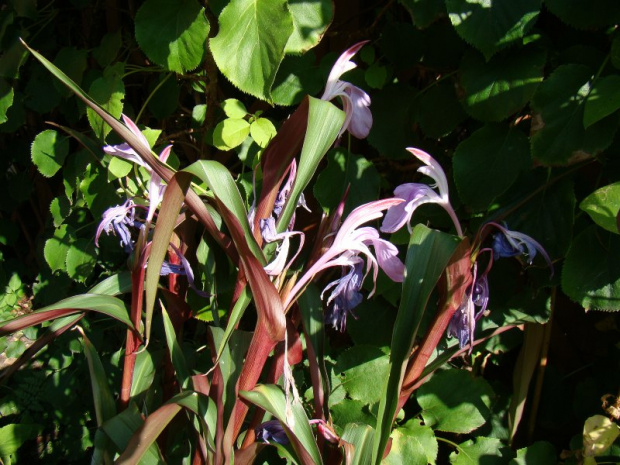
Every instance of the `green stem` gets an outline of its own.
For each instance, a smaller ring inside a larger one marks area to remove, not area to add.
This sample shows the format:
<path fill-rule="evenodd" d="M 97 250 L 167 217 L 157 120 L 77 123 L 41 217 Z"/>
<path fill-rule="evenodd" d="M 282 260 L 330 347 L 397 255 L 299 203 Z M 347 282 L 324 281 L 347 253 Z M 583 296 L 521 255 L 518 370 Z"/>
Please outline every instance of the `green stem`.
<path fill-rule="evenodd" d="M 172 75 L 172 73 L 171 73 L 164 77 L 161 81 L 153 90 L 146 99 L 143 104 L 137 116 L 136 115 L 135 123 L 137 124 L 142 114 L 146 108 L 146 107 L 152 98 L 155 94 Z"/>

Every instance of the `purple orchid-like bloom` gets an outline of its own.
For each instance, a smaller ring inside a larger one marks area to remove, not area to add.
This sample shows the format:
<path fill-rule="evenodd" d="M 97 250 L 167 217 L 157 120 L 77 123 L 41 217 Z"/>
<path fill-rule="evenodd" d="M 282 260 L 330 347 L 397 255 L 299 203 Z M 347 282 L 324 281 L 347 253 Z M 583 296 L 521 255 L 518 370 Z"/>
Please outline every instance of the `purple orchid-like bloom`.
<path fill-rule="evenodd" d="M 350 133 L 358 139 L 362 139 L 367 137 L 372 126 L 373 120 L 371 112 L 369 108 L 371 102 L 368 94 L 358 87 L 350 83 L 340 80 L 341 75 L 353 69 L 357 66 L 351 59 L 368 41 L 364 41 L 356 44 L 345 51 L 338 59 L 335 63 L 328 77 L 326 87 L 323 95 L 322 100 L 330 101 L 336 97 L 340 97 L 346 114 L 345 121 L 340 131 L 339 136 L 341 135 L 348 129 Z"/>
<path fill-rule="evenodd" d="M 263 441 L 267 443 L 274 442 L 283 445 L 289 444 L 289 439 L 280 421 L 276 420 L 271 420 L 261 424 L 255 428 L 256 439 Z"/>
<path fill-rule="evenodd" d="M 135 210 L 136 206 L 132 200 L 128 199 L 124 204 L 109 208 L 103 213 L 101 221 L 97 229 L 95 239 L 95 245 L 99 248 L 98 240 L 103 231 L 108 235 L 111 233 L 119 236 L 121 244 L 128 251 L 133 250 L 133 244 L 129 227 L 136 226 Z"/>
<path fill-rule="evenodd" d="M 454 314 L 448 326 L 447 333 L 449 337 L 455 337 L 458 339 L 460 348 L 464 348 L 473 340 L 476 321 L 479 320 L 486 310 L 489 299 L 489 293 L 488 280 L 485 274 L 476 279 L 476 265 L 474 265 L 474 284 L 470 286 L 461 305 Z"/>
<path fill-rule="evenodd" d="M 359 305 L 364 298 L 360 292 L 363 282 L 363 260 L 357 256 L 352 259 L 353 263 L 346 274 L 344 270 L 341 278 L 332 282 L 325 287 L 321 295 L 321 299 L 328 289 L 334 288 L 327 301 L 328 310 L 325 316 L 325 322 L 332 325 L 334 329 L 344 333 L 346 326 L 347 313 L 351 313 L 354 317 L 353 309 Z M 347 269 L 343 267 L 343 270 Z"/>
<path fill-rule="evenodd" d="M 173 264 L 168 261 L 163 261 L 160 271 L 160 276 L 167 276 L 171 274 L 186 276 L 189 286 L 200 296 L 205 298 L 210 296 L 209 293 L 200 290 L 195 286 L 194 274 L 189 262 L 181 251 L 181 250 L 171 243 L 170 246 L 182 263 L 178 264 Z M 146 267 L 146 262 L 144 266 Z"/>
<path fill-rule="evenodd" d="M 275 259 L 264 268 L 265 272 L 271 276 L 278 276 L 288 269 L 288 268 L 298 255 L 303 247 L 305 236 L 302 232 L 294 231 L 286 231 L 282 233 L 277 233 L 275 222 L 275 218 L 271 217 L 260 221 L 261 233 L 265 242 L 269 243 L 278 241 L 282 241 L 277 249 Z M 287 262 L 290 245 L 290 238 L 296 235 L 300 236 L 300 244 L 297 251 L 291 259 Z"/>
<path fill-rule="evenodd" d="M 112 146 L 108 145 L 103 147 L 104 152 L 110 155 L 118 157 L 137 164 L 145 168 L 150 175 L 149 192 L 149 207 L 147 215 L 147 222 L 150 222 L 153 218 L 156 210 L 163 197 L 165 186 L 160 176 L 155 173 L 148 164 L 147 165 L 128 143 Z M 129 130 L 140 140 L 140 144 L 146 149 L 150 151 L 150 145 L 145 137 L 134 122 L 130 118 L 123 114 L 122 118 Z M 159 155 L 161 162 L 166 162 L 170 154 L 172 146 L 166 146 Z"/>
<path fill-rule="evenodd" d="M 458 235 L 462 237 L 462 230 L 456 214 L 449 201 L 449 192 L 447 178 L 441 166 L 434 158 L 424 151 L 414 148 L 406 149 L 426 165 L 420 167 L 417 171 L 430 177 L 435 181 L 436 185 L 432 187 L 422 183 L 409 183 L 398 186 L 394 191 L 395 196 L 404 200 L 401 204 L 395 205 L 388 210 L 380 230 L 387 233 L 394 233 L 407 223 L 410 234 L 411 230 L 410 221 L 416 209 L 421 205 L 427 203 L 436 203 L 443 207 L 450 216 L 455 226 Z M 438 188 L 438 193 L 433 187 Z"/>
<path fill-rule="evenodd" d="M 524 256 L 529 264 L 531 265 L 537 253 L 543 256 L 553 275 L 553 266 L 550 257 L 539 243 L 531 237 L 523 233 L 512 231 L 496 223 L 487 223 L 500 231 L 494 235 L 492 246 L 494 259 L 520 256 Z"/>
<path fill-rule="evenodd" d="M 336 266 L 349 267 L 355 267 L 361 259 L 361 255 L 366 256 L 366 271 L 364 277 L 372 270 L 373 274 L 373 284 L 377 284 L 378 268 L 382 268 L 389 278 L 397 282 L 403 282 L 405 267 L 398 257 L 398 249 L 388 241 L 381 239 L 377 230 L 371 227 L 360 227 L 363 224 L 382 217 L 383 211 L 402 202 L 402 199 L 390 198 L 367 203 L 353 210 L 341 226 L 334 239 L 332 244 L 324 253 L 300 279 L 290 291 L 284 303 L 286 309 L 297 296 L 314 277 L 318 273 L 327 268 Z M 375 254 L 371 253 L 370 246 L 374 248 Z M 336 286 L 340 283 L 332 284 L 327 287 Z M 346 288 L 344 281 L 341 290 Z M 370 295 L 374 293 L 374 287 Z M 352 275 L 349 280 L 353 279 Z"/>

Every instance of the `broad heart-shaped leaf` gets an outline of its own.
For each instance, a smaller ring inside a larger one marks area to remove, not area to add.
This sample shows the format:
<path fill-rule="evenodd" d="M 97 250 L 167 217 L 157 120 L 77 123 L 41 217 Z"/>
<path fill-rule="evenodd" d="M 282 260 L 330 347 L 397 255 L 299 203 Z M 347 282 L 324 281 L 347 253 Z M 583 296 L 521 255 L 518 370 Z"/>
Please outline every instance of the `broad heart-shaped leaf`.
<path fill-rule="evenodd" d="M 462 103 L 465 110 L 476 119 L 487 122 L 500 121 L 508 117 L 523 108 L 532 97 L 543 77 L 543 69 L 545 64 L 546 54 L 545 50 L 534 46 L 514 50 L 510 53 L 498 55 L 489 61 L 485 61 L 480 54 L 473 51 L 466 53 L 460 67 L 460 82 L 462 89 Z"/>
<path fill-rule="evenodd" d="M 69 276 L 75 281 L 84 283 L 89 278 L 93 271 L 96 263 L 97 250 L 92 240 L 81 238 L 70 245 L 66 258 L 66 270 Z"/>
<path fill-rule="evenodd" d="M 294 29 L 286 44 L 285 51 L 286 54 L 301 54 L 314 47 L 319 43 L 332 20 L 334 12 L 334 8 L 331 0 L 322 0 L 310 2 L 303 0 L 288 0 L 288 8 L 292 16 Z"/>
<path fill-rule="evenodd" d="M 584 103 L 590 92 L 593 73 L 591 69 L 582 65 L 569 64 L 558 67 L 538 88 L 532 102 L 532 107 L 535 112 L 532 128 L 531 144 L 533 157 L 545 164 L 566 164 L 573 157 L 579 160 L 587 156 L 593 156 L 607 147 L 611 142 L 618 126 L 618 116 L 611 115 L 584 129 L 583 122 Z"/>
<path fill-rule="evenodd" d="M 620 208 L 620 181 L 601 188 L 588 196 L 580 203 L 579 207 L 589 215 L 595 223 L 608 231 L 616 234 L 620 234 L 618 227 L 617 218 Z"/>
<path fill-rule="evenodd" d="M 620 4 L 614 0 L 572 0 L 569 2 L 562 0 L 545 0 L 545 4 L 546 8 L 563 21 L 569 25 L 579 29 L 593 29 L 612 25 L 620 21 Z"/>
<path fill-rule="evenodd" d="M 95 80 L 90 86 L 89 93 L 93 100 L 108 112 L 116 118 L 120 118 L 123 108 L 123 100 L 125 93 L 124 85 L 122 78 L 124 67 L 124 63 L 117 63 L 105 69 L 103 76 Z M 104 122 L 102 118 L 92 108 L 87 108 L 87 114 L 90 125 L 98 138 L 102 141 L 111 130 L 110 126 Z"/>
<path fill-rule="evenodd" d="M 583 125 L 587 128 L 598 121 L 620 109 L 620 76 L 616 75 L 611 75 L 596 80 L 588 97 L 585 103 Z"/>
<path fill-rule="evenodd" d="M 468 433 L 481 426 L 487 421 L 491 414 L 490 407 L 494 394 L 489 384 L 482 378 L 475 378 L 468 372 L 456 369 L 450 369 L 436 374 L 418 389 L 417 399 L 422 411 L 422 415 L 425 425 L 441 431 L 457 433 Z"/>
<path fill-rule="evenodd" d="M 242 391 L 238 394 L 243 398 L 270 413 L 280 421 L 286 432 L 301 463 L 311 465 L 318 465 L 323 463 L 320 453 L 307 417 L 301 404 L 293 401 L 290 407 L 292 417 L 290 423 L 287 418 L 287 408 L 284 394 L 279 386 L 269 385 L 258 385 L 251 391 Z"/>
<path fill-rule="evenodd" d="M 555 448 L 550 442 L 540 441 L 534 443 L 527 447 L 517 450 L 517 456 L 510 461 L 508 465 L 548 465 L 556 462 L 557 456 Z"/>
<path fill-rule="evenodd" d="M 61 167 L 69 151 L 69 144 L 66 136 L 60 136 L 57 131 L 48 129 L 38 134 L 33 141 L 31 148 L 31 152 L 32 160 L 41 174 L 46 177 L 50 177 L 57 173 Z"/>
<path fill-rule="evenodd" d="M 381 179 L 373 164 L 362 156 L 351 153 L 341 146 L 330 151 L 327 156 L 328 165 L 319 175 L 314 185 L 313 191 L 322 208 L 327 211 L 331 211 L 336 208 L 348 187 L 349 191 L 343 215 L 344 217 L 354 208 L 377 198 L 379 191 Z"/>
<path fill-rule="evenodd" d="M 311 51 L 300 56 L 292 55 L 285 57 L 278 71 L 273 85 L 271 94 L 274 103 L 278 105 L 288 106 L 300 103 L 304 96 L 316 94 L 320 91 L 325 84 L 324 79 L 319 67 L 315 63 L 315 54 Z"/>
<path fill-rule="evenodd" d="M 345 113 L 329 102 L 309 97 L 308 123 L 300 157 L 295 183 L 277 225 L 278 232 L 283 232 L 288 226 L 298 203 L 300 197 L 314 175 L 321 160 L 336 139 L 345 118 Z"/>
<path fill-rule="evenodd" d="M 8 457 L 16 452 L 26 441 L 37 437 L 42 428 L 40 425 L 34 424 L 9 424 L 0 428 L 0 456 L 4 457 Z"/>
<path fill-rule="evenodd" d="M 502 464 L 506 463 L 513 453 L 508 448 L 503 445 L 499 439 L 493 438 L 477 437 L 476 439 L 467 441 L 458 445 L 457 451 L 450 453 L 450 463 L 454 465 L 476 465 L 488 463 L 491 464 Z"/>
<path fill-rule="evenodd" d="M 522 39 L 526 32 L 530 30 L 539 14 L 541 6 L 541 0 L 496 0 L 492 1 L 480 0 L 446 0 L 446 5 L 450 20 L 460 37 L 481 51 L 488 60 L 491 56 L 501 49 L 518 42 Z"/>
<path fill-rule="evenodd" d="M 381 382 L 376 382 L 376 380 L 384 380 L 388 373 L 388 357 L 381 349 L 370 346 L 359 345 L 350 348 L 339 356 L 338 361 L 334 369 L 336 373 L 342 374 L 342 386 L 347 393 L 352 399 L 361 401 L 365 404 L 372 404 L 380 401 L 383 390 L 383 386 Z"/>
<path fill-rule="evenodd" d="M 405 265 L 406 271 L 401 300 L 393 332 L 389 365 L 390 371 L 384 386 L 384 393 L 380 402 L 373 451 L 373 464 L 379 465 L 389 437 L 398 402 L 406 365 L 412 350 L 419 326 L 423 318 L 430 295 L 458 245 L 458 239 L 453 236 L 430 229 L 423 225 L 416 225 L 410 239 Z"/>
<path fill-rule="evenodd" d="M 69 225 L 63 224 L 55 230 L 53 237 L 49 239 L 45 242 L 44 251 L 43 251 L 45 259 L 51 270 L 54 272 L 59 270 L 66 271 L 66 258 L 70 246 L 75 240 L 75 230 Z"/>
<path fill-rule="evenodd" d="M 601 230 L 595 226 L 591 226 L 576 237 L 573 241 L 567 255 L 562 272 L 562 289 L 569 297 L 580 304 L 587 310 L 597 310 L 616 311 L 620 310 L 620 260 L 620 238 L 617 234 L 613 234 Z"/>
<path fill-rule="evenodd" d="M 454 178 L 462 201 L 476 211 L 485 210 L 497 196 L 508 190 L 517 178 L 520 172 L 527 167 L 530 162 L 528 137 L 517 128 L 499 124 L 485 126 L 472 134 L 469 138 L 460 143 L 456 149 L 453 159 Z"/>
<path fill-rule="evenodd" d="M 293 31 L 293 21 L 285 0 L 232 0 L 222 11 L 219 17 L 219 34 L 210 40 L 210 48 L 219 70 L 236 86 L 243 91 L 267 101 L 271 101 L 271 90 L 277 71 L 284 56 L 285 47 Z"/>
<path fill-rule="evenodd" d="M 416 111 L 416 119 L 419 123 L 424 133 L 431 138 L 440 138 L 451 133 L 467 116 L 457 98 L 455 86 L 452 79 L 444 79 L 431 86 L 418 97 L 415 107 Z"/>
<path fill-rule="evenodd" d="M 242 144 L 249 134 L 250 132 L 250 124 L 243 119 L 233 118 L 226 118 L 217 125 L 214 131 L 213 136 L 214 145 L 219 149 L 225 151 L 230 150 Z"/>
<path fill-rule="evenodd" d="M 386 465 L 420 465 L 435 464 L 438 452 L 438 443 L 431 426 L 423 425 L 420 419 L 410 419 L 403 427 L 395 429 L 392 435 L 392 445 L 389 454 L 383 462 Z"/>
<path fill-rule="evenodd" d="M 142 4 L 135 17 L 136 40 L 149 59 L 155 63 L 179 74 L 195 69 L 200 65 L 206 50 L 206 42 L 210 27 L 205 15 L 204 10 L 196 0 L 179 0 L 172 2 L 165 0 L 147 0 Z"/>
<path fill-rule="evenodd" d="M 265 148 L 273 137 L 276 135 L 277 131 L 275 127 L 271 121 L 265 118 L 257 118 L 250 126 L 250 135 L 254 140 L 261 148 Z"/>

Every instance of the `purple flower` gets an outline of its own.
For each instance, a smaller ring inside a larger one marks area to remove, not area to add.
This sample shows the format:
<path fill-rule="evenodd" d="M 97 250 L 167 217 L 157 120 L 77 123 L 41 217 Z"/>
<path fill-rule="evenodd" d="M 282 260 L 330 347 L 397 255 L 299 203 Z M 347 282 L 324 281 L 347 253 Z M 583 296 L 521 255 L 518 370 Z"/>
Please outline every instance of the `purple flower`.
<path fill-rule="evenodd" d="M 166 276 L 170 274 L 174 274 L 186 276 L 190 287 L 200 296 L 205 298 L 211 296 L 206 292 L 202 291 L 197 288 L 195 284 L 193 271 L 189 262 L 181 251 L 181 250 L 171 243 L 169 244 L 181 262 L 180 264 L 173 264 L 167 261 L 163 261 L 160 271 L 160 276 Z"/>
<path fill-rule="evenodd" d="M 354 45 L 345 51 L 338 59 L 335 63 L 328 77 L 326 87 L 322 99 L 328 101 L 340 96 L 346 116 L 344 123 L 340 131 L 339 136 L 341 135 L 348 129 L 351 134 L 360 140 L 367 137 L 371 129 L 373 120 L 371 112 L 369 108 L 371 102 L 368 94 L 358 87 L 350 83 L 340 80 L 341 75 L 355 68 L 357 65 L 349 60 L 369 41 L 364 41 Z"/>
<path fill-rule="evenodd" d="M 303 247 L 305 235 L 301 232 L 295 231 L 288 231 L 281 233 L 276 232 L 275 218 L 271 217 L 260 221 L 260 225 L 261 233 L 265 242 L 269 243 L 278 241 L 282 241 L 276 251 L 276 256 L 273 261 L 263 268 L 269 276 L 277 276 L 283 273 L 297 257 Z M 300 244 L 297 251 L 287 264 L 287 260 L 290 246 L 290 238 L 296 235 L 300 235 Z"/>
<path fill-rule="evenodd" d="M 147 222 L 151 221 L 157 208 L 163 197 L 165 187 L 160 176 L 153 172 L 149 165 L 145 163 L 139 155 L 126 143 L 113 146 L 108 145 L 103 147 L 105 153 L 133 162 L 145 168 L 150 175 L 149 192 L 149 207 L 147 215 Z M 134 122 L 123 113 L 122 118 L 126 125 L 133 134 L 138 137 L 142 146 L 150 151 L 150 145 L 145 137 Z M 162 162 L 166 162 L 170 154 L 172 146 L 168 146 L 160 153 L 159 157 Z"/>
<path fill-rule="evenodd" d="M 523 233 L 512 231 L 498 224 L 492 222 L 488 224 L 493 226 L 500 231 L 494 235 L 492 246 L 494 259 L 518 256 L 525 256 L 528 264 L 532 264 L 537 253 L 541 254 L 550 268 L 553 275 L 553 266 L 550 257 L 539 243 L 531 237 Z"/>
<path fill-rule="evenodd" d="M 352 311 L 356 307 L 363 301 L 363 295 L 359 292 L 363 283 L 363 261 L 360 257 L 355 257 L 352 264 L 349 268 L 348 273 L 344 273 L 340 279 L 334 281 L 326 286 L 321 295 L 321 299 L 327 290 L 334 288 L 327 301 L 328 310 L 325 317 L 325 322 L 331 324 L 333 328 L 343 333 L 346 328 L 346 322 L 347 314 L 350 312 L 355 316 Z"/>
<path fill-rule="evenodd" d="M 437 161 L 427 153 L 414 147 L 406 149 L 426 165 L 418 169 L 417 171 L 431 177 L 436 183 L 435 187 L 419 183 L 409 183 L 398 186 L 394 191 L 395 196 L 405 201 L 390 208 L 387 212 L 380 230 L 387 233 L 393 233 L 400 229 L 403 225 L 407 224 L 410 233 L 411 231 L 410 221 L 416 209 L 421 205 L 427 203 L 435 203 L 441 205 L 449 214 L 455 226 L 458 235 L 462 237 L 462 230 L 457 217 L 449 201 L 449 192 L 447 179 L 443 170 Z M 435 191 L 432 187 L 437 188 L 439 192 Z"/>
<path fill-rule="evenodd" d="M 283 445 L 289 444 L 289 439 L 280 421 L 276 420 L 271 420 L 266 422 L 265 422 L 255 428 L 256 438 L 270 444 L 270 441 Z"/>
<path fill-rule="evenodd" d="M 463 301 L 453 316 L 448 326 L 447 333 L 449 337 L 455 337 L 458 339 L 460 348 L 464 348 L 473 339 L 476 321 L 479 320 L 486 310 L 489 299 L 489 292 L 488 281 L 486 273 L 476 279 L 476 269 L 477 265 L 474 265 L 473 276 L 474 274 L 474 284 L 470 286 L 466 293 Z"/>
<path fill-rule="evenodd" d="M 134 227 L 136 223 L 135 214 L 135 205 L 133 201 L 128 199 L 124 204 L 109 208 L 102 214 L 102 220 L 97 229 L 95 239 L 95 244 L 98 248 L 98 241 L 102 231 L 109 235 L 111 233 L 119 236 L 121 243 L 126 250 L 131 251 L 133 247 L 133 243 L 131 239 L 131 233 L 129 227 Z"/>
<path fill-rule="evenodd" d="M 366 274 L 373 270 L 373 283 L 376 283 L 379 267 L 394 281 L 401 282 L 404 278 L 404 265 L 397 256 L 398 252 L 397 248 L 389 242 L 380 238 L 377 229 L 370 227 L 359 227 L 363 224 L 381 217 L 384 210 L 402 202 L 402 199 L 390 198 L 367 203 L 353 210 L 341 226 L 334 239 L 332 244 L 324 253 L 298 281 L 289 293 L 284 304 L 285 308 L 289 306 L 316 274 L 327 268 L 336 266 L 349 267 L 354 267 L 359 263 L 361 254 L 366 257 Z M 374 248 L 375 254 L 371 253 L 370 246 Z"/>

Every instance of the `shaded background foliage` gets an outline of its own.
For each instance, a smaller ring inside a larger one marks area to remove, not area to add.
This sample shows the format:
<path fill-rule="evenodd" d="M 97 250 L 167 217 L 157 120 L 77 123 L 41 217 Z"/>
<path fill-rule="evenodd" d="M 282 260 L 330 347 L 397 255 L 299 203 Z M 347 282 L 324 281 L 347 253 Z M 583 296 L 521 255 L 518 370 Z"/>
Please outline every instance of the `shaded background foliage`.
<path fill-rule="evenodd" d="M 102 237 L 98 250 L 92 240 L 103 210 L 140 191 L 136 178 L 148 183 L 146 174 L 122 161 L 105 159 L 100 146 L 119 142 L 104 123 L 58 83 L 21 47 L 18 36 L 52 60 L 116 118 L 123 112 L 153 130 L 147 134 L 156 151 L 174 142 L 171 166 L 185 166 L 198 159 L 217 159 L 230 169 L 248 200 L 251 196 L 251 173 L 261 150 L 303 95 L 320 93 L 337 53 L 359 40 L 369 39 L 347 79 L 371 94 L 374 125 L 366 142 L 346 138 L 325 157 L 308 198 L 315 215 L 299 214 L 310 236 L 318 220 L 316 212 L 332 210 L 351 182 L 347 209 L 391 193 L 394 186 L 417 179 L 416 164 L 403 148 L 415 145 L 433 154 L 448 171 L 453 205 L 471 235 L 486 221 L 505 221 L 510 228 L 534 236 L 552 256 L 555 273 L 550 281 L 546 270 L 533 267 L 523 270 L 517 262 L 497 263 L 491 276 L 491 311 L 481 330 L 509 324 L 548 324 L 537 345 L 527 346 L 518 330 L 497 336 L 454 365 L 467 367 L 486 396 L 482 426 L 465 424 L 468 413 L 457 412 L 434 420 L 424 414 L 441 388 L 439 375 L 421 389 L 393 443 L 397 451 L 429 425 L 473 455 L 487 451 L 495 457 L 511 436 L 507 419 L 519 355 L 533 349 L 533 358 L 549 356 L 548 363 L 524 389 L 529 401 L 513 447 L 529 446 L 536 440 L 549 440 L 556 458 L 562 449 L 577 450 L 584 419 L 600 412 L 601 395 L 618 393 L 618 313 L 620 306 L 620 242 L 616 220 L 620 206 L 619 121 L 620 85 L 620 8 L 616 1 L 544 1 L 406 0 L 385 2 L 271 1 L 249 16 L 242 1 L 182 2 L 155 0 L 128 3 L 76 0 L 65 3 L 11 0 L 0 8 L 0 173 L 1 315 L 3 320 L 78 293 L 126 266 L 126 257 L 114 237 Z M 83 463 L 95 438 L 91 399 L 83 382 L 87 370 L 78 336 L 69 331 L 42 353 L 33 369 L 21 371 L 2 387 L 1 422 L 26 426 L 22 435 L 37 445 L 19 453 L 19 460 Z M 329 363 L 335 385 L 362 370 L 384 377 L 395 306 L 394 287 L 380 282 L 377 299 L 362 304 L 346 335 L 330 333 Z M 373 424 L 378 393 L 350 381 L 329 399 L 335 424 L 341 428 L 351 421 Z M 201 282 L 219 297 L 207 303 L 190 296 L 193 311 L 207 319 L 206 307 L 227 310 L 234 279 L 223 256 L 199 257 Z M 118 379 L 123 335 L 106 318 L 87 317 L 83 322 L 95 347 L 111 361 L 106 373 Z M 197 318 L 186 335 L 184 351 L 194 367 L 209 369 L 209 355 L 195 350 L 204 345 L 205 325 Z M 448 218 L 429 207 L 422 207 L 415 220 L 449 228 Z M 7 357 L 17 357 L 25 350 L 24 339 L 2 339 L 0 345 Z M 440 444 L 438 463 L 446 460 L 453 448 Z M 184 455 L 185 442 L 172 447 L 171 457 Z M 409 238 L 403 231 L 392 236 L 395 243 L 404 244 Z M 33 327 L 23 335 L 33 341 L 41 331 Z M 256 36 L 237 37 L 243 25 Z M 241 43 L 238 55 L 230 53 L 229 43 Z M 213 261 L 218 263 L 217 290 L 213 278 Z M 448 457 L 455 463 L 465 463 L 461 454 Z M 263 54 L 247 52 L 257 42 Z M 441 376 L 466 376 L 449 370 Z M 422 410 L 423 426 L 414 418 Z M 269 41 L 259 34 L 269 29 Z M 155 388 L 148 396 L 162 396 Z"/>

